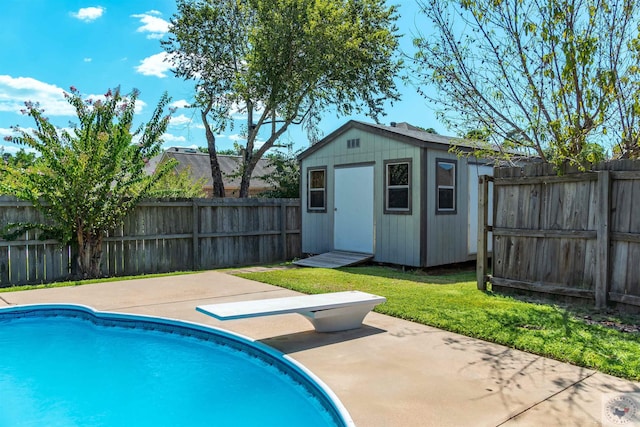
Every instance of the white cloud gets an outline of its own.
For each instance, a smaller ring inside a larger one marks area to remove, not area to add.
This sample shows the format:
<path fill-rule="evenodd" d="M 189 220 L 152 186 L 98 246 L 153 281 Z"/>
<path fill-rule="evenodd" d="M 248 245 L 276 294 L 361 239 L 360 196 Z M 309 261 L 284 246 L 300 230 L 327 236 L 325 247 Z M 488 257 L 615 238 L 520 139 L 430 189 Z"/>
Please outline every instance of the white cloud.
<path fill-rule="evenodd" d="M 142 111 L 147 105 L 147 103 L 140 99 L 137 99 L 136 101 L 135 110 L 134 110 L 136 114 L 140 114 Z"/>
<path fill-rule="evenodd" d="M 6 136 L 13 135 L 14 133 L 13 129 L 9 128 L 0 128 L 0 140 Z"/>
<path fill-rule="evenodd" d="M 183 136 L 179 136 L 168 133 L 164 133 L 162 136 L 163 143 L 184 142 L 186 142 L 186 138 Z"/>
<path fill-rule="evenodd" d="M 182 100 L 178 100 L 171 103 L 170 106 L 170 107 L 175 108 L 186 108 L 190 106 L 191 104 L 187 101 L 183 99 Z"/>
<path fill-rule="evenodd" d="M 66 101 L 63 95 L 64 90 L 58 86 L 45 83 L 29 77 L 14 77 L 7 75 L 0 75 L 0 111 L 20 113 L 20 110 L 24 108 L 24 101 L 40 102 L 40 107 L 45 110 L 45 115 L 50 116 L 68 116 L 75 115 L 75 111 L 71 105 Z"/>
<path fill-rule="evenodd" d="M 169 30 L 169 22 L 159 17 L 160 12 L 153 10 L 142 14 L 136 14 L 131 16 L 140 20 L 142 26 L 138 27 L 137 32 L 149 33 L 147 35 L 147 39 L 161 39 Z"/>
<path fill-rule="evenodd" d="M 92 58 L 88 57 L 87 57 L 82 60 L 85 62 L 92 62 Z"/>
<path fill-rule="evenodd" d="M 170 63 L 166 61 L 168 54 L 165 52 L 161 52 L 159 53 L 143 59 L 137 67 L 135 67 L 136 71 L 141 74 L 148 76 L 155 76 L 161 78 L 167 77 L 167 73 L 171 68 Z"/>
<path fill-rule="evenodd" d="M 183 114 L 176 116 L 172 116 L 170 122 L 170 126 L 175 126 L 188 125 L 192 123 L 192 119 Z"/>
<path fill-rule="evenodd" d="M 72 12 L 71 15 L 75 18 L 85 22 L 91 22 L 101 17 L 105 13 L 106 9 L 100 6 L 95 7 L 91 7 L 81 8 L 76 12 Z"/>
<path fill-rule="evenodd" d="M 64 116 L 76 117 L 76 111 L 68 102 L 64 95 L 65 90 L 55 85 L 48 84 L 29 77 L 14 77 L 7 75 L 0 75 L 0 112 L 13 112 L 17 114 L 21 114 L 21 110 L 25 109 L 24 101 L 31 101 L 40 103 L 40 109 L 44 109 L 44 115 L 48 117 L 60 116 Z M 135 109 L 135 113 L 139 114 L 148 104 L 142 100 L 137 98 Z M 85 94 L 82 99 L 94 99 L 92 100 L 104 99 L 104 94 Z"/>

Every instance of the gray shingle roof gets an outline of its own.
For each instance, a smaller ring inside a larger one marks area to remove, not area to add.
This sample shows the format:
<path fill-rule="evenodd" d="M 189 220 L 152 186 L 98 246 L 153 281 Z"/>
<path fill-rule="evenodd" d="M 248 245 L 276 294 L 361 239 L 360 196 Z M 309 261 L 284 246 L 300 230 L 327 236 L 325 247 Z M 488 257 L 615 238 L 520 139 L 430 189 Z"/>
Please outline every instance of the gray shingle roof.
<path fill-rule="evenodd" d="M 162 154 L 151 159 L 147 166 L 147 170 L 152 173 L 160 162 L 169 159 L 175 159 L 178 163 L 175 171 L 180 172 L 185 169 L 189 168 L 191 176 L 196 180 L 203 178 L 205 179 L 204 187 L 212 187 L 213 183 L 211 175 L 211 170 L 210 161 L 208 153 L 203 153 L 193 149 L 175 147 L 167 150 Z M 240 188 L 241 176 L 234 176 L 238 173 L 242 160 L 241 156 L 217 155 L 223 177 L 225 189 L 235 189 Z M 253 172 L 250 187 L 255 190 L 258 189 L 268 189 L 272 187 L 259 177 L 267 175 L 273 172 L 274 168 L 269 165 L 269 160 L 264 158 L 259 160 Z"/>

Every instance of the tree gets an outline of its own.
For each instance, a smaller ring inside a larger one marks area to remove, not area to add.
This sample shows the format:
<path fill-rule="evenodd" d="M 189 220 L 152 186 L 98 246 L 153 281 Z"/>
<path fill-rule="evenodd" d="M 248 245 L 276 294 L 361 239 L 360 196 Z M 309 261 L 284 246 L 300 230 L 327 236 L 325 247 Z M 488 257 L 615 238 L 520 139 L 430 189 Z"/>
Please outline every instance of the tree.
<path fill-rule="evenodd" d="M 203 188 L 206 182 L 206 178 L 194 179 L 191 175 L 191 169 L 190 167 L 177 171 L 174 166 L 174 171 L 165 174 L 161 169 L 162 176 L 150 190 L 146 196 L 153 198 L 203 198 L 206 194 Z"/>
<path fill-rule="evenodd" d="M 121 224 L 124 218 L 136 205 L 174 165 L 170 162 L 160 166 L 151 177 L 144 170 L 145 161 L 161 152 L 161 138 L 167 127 L 170 116 L 163 113 L 170 99 L 166 94 L 160 100 L 149 122 L 132 131 L 137 90 L 123 97 L 119 88 L 107 91 L 103 100 L 83 99 L 79 91 L 73 87 L 65 96 L 76 112 L 79 123 L 71 125 L 69 130 L 57 128 L 47 120 L 37 103 L 27 102 L 24 113 L 34 118 L 35 130 L 31 132 L 16 127 L 17 136 L 6 137 L 12 142 L 27 146 L 39 154 L 38 164 L 31 168 L 18 168 L 8 164 L 0 165 L 0 173 L 9 176 L 11 180 L 0 180 L 0 191 L 31 202 L 45 219 L 42 223 L 10 223 L 2 230 L 6 239 L 16 238 L 26 231 L 34 229 L 40 230 L 40 239 L 56 239 L 62 244 L 71 244 L 77 251 L 77 266 L 80 277 L 97 277 L 101 275 L 102 244 L 105 233 Z"/>
<path fill-rule="evenodd" d="M 529 152 L 557 165 L 567 162 L 580 165 L 587 161 L 595 161 L 604 158 L 603 142 L 608 127 L 612 126 L 612 105 L 617 98 L 629 96 L 618 85 L 620 76 L 628 75 L 630 50 L 628 46 L 634 36 L 638 8 L 633 0 L 539 0 L 534 1 L 502 0 L 488 2 L 468 0 L 431 0 L 421 3 L 422 12 L 432 24 L 432 33 L 415 38 L 414 43 L 418 49 L 414 63 L 419 82 L 434 85 L 437 92 L 422 90 L 423 95 L 441 106 L 440 116 L 463 135 L 476 128 L 488 131 L 492 149 L 502 150 L 501 157 L 507 158 L 515 152 L 502 147 L 514 147 L 516 152 Z"/>
<path fill-rule="evenodd" d="M 20 167 L 24 168 L 32 166 L 36 163 L 37 158 L 35 153 L 25 151 L 23 147 L 13 155 L 10 153 L 4 152 L 4 148 L 0 148 L 1 157 L 5 164 L 10 164 L 16 167 Z"/>
<path fill-rule="evenodd" d="M 260 197 L 273 198 L 296 198 L 300 197 L 300 169 L 297 157 L 302 150 L 294 151 L 292 145 L 289 145 L 287 153 L 279 152 L 268 154 L 269 165 L 274 168 L 272 173 L 259 177 L 263 180 L 274 187 L 273 189 L 259 194 Z"/>
<path fill-rule="evenodd" d="M 210 154 L 215 197 L 224 197 L 224 188 L 216 154 L 214 131 L 233 125 L 233 114 L 239 111 L 247 115 L 245 128 L 246 144 L 243 151 L 242 177 L 239 197 L 248 197 L 250 179 L 256 164 L 291 124 L 303 124 L 312 139 L 316 138 L 319 113 L 332 107 L 340 116 L 364 111 L 377 121 L 385 101 L 398 99 L 394 78 L 402 64 L 396 55 L 398 44 L 395 23 L 397 17 L 395 7 L 387 7 L 384 0 L 222 0 L 214 2 L 202 0 L 178 0 L 178 13 L 171 19 L 170 38 L 162 42 L 178 77 L 196 80 L 195 107 L 200 109 Z M 268 130 L 268 136 L 262 145 L 257 144 L 259 132 L 264 128 Z"/>
<path fill-rule="evenodd" d="M 614 111 L 613 122 L 618 125 L 613 127 L 617 132 L 618 143 L 614 148 L 614 156 L 627 159 L 634 158 L 640 158 L 640 44 L 640 33 L 636 35 L 628 45 L 631 56 L 623 55 L 619 52 L 612 52 L 612 56 L 622 58 L 621 62 L 613 69 L 616 76 Z M 618 28 L 618 37 L 626 37 L 625 30 L 631 31 L 627 28 Z"/>

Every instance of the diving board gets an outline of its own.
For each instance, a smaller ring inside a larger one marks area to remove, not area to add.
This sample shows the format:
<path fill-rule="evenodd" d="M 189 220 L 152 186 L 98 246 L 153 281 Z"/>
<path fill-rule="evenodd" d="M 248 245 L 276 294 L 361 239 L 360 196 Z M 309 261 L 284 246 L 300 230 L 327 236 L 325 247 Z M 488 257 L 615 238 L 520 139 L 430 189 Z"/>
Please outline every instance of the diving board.
<path fill-rule="evenodd" d="M 230 320 L 293 313 L 301 314 L 309 320 L 317 332 L 331 332 L 359 328 L 366 315 L 377 305 L 386 301 L 384 297 L 358 291 L 340 292 L 279 298 L 244 301 L 197 306 L 195 310 L 220 320 Z"/>
<path fill-rule="evenodd" d="M 333 251 L 325 253 L 294 261 L 293 264 L 300 266 L 322 268 L 336 268 L 354 265 L 365 262 L 373 258 L 373 254 L 339 251 Z"/>

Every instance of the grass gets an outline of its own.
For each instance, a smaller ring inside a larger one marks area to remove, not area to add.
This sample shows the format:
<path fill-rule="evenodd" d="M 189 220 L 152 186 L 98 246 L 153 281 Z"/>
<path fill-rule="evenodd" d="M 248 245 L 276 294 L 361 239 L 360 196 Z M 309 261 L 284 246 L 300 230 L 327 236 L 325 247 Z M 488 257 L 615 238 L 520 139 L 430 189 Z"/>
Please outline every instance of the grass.
<path fill-rule="evenodd" d="M 513 298 L 476 290 L 475 273 L 465 272 L 435 276 L 401 271 L 384 267 L 355 267 L 336 270 L 322 269 L 293 269 L 251 273 L 239 273 L 238 276 L 279 286 L 309 294 L 348 290 L 359 290 L 387 297 L 387 302 L 376 307 L 377 312 L 497 343 L 631 380 L 640 380 L 640 334 L 623 332 L 597 324 L 589 324 L 583 319 L 584 312 L 577 312 L 555 305 L 526 302 Z"/>

